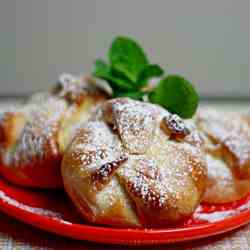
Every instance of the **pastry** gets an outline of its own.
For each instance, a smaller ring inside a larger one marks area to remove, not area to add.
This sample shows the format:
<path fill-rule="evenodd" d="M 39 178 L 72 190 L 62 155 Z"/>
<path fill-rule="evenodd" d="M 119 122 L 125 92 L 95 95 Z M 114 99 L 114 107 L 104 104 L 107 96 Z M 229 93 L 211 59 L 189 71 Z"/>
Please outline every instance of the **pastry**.
<path fill-rule="evenodd" d="M 65 152 L 61 166 L 64 186 L 71 199 L 86 220 L 92 223 L 108 225 L 118 227 L 159 227 L 178 223 L 184 218 L 191 215 L 199 204 L 206 187 L 206 163 L 202 147 L 202 141 L 195 129 L 187 124 L 176 115 L 172 115 L 157 105 L 136 101 L 126 98 L 117 98 L 105 102 L 95 113 L 88 122 L 84 123 L 75 135 L 71 143 Z"/>
<path fill-rule="evenodd" d="M 92 83 L 90 78 L 76 77 L 67 74 L 63 74 L 54 88 L 49 92 L 39 93 L 32 96 L 28 102 L 19 107 L 9 108 L 1 112 L 0 117 L 0 171 L 2 175 L 12 182 L 20 185 L 33 187 L 46 188 L 52 188 L 62 186 L 60 170 L 60 166 L 62 155 L 78 125 L 87 119 L 95 106 L 105 100 L 105 95 L 97 88 Z"/>
<path fill-rule="evenodd" d="M 250 116 L 246 114 L 219 112 L 212 109 L 203 108 L 196 114 L 195 122 L 204 140 L 208 170 L 208 174 L 207 189 L 203 198 L 203 201 L 211 203 L 223 203 L 238 200 L 250 192 Z"/>

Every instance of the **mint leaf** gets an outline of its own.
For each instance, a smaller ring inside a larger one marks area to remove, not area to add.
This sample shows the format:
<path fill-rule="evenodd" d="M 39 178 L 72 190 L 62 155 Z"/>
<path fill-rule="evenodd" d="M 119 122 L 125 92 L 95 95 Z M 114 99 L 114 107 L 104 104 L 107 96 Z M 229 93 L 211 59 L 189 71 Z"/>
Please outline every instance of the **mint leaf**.
<path fill-rule="evenodd" d="M 115 76 L 112 70 L 112 69 L 107 63 L 100 59 L 97 59 L 95 62 L 95 67 L 93 73 L 93 75 L 104 80 L 108 81 L 112 89 L 116 89 L 124 91 L 130 91 L 134 90 L 134 88 L 133 83 L 132 83 L 128 80 L 121 77 Z"/>
<path fill-rule="evenodd" d="M 149 64 L 151 65 L 147 65 L 140 73 L 138 78 L 137 83 L 140 87 L 147 85 L 150 78 L 163 76 L 164 72 L 160 66 L 155 64 Z"/>
<path fill-rule="evenodd" d="M 110 66 L 105 62 L 101 59 L 96 59 L 93 74 L 94 75 L 97 77 L 104 78 L 109 78 L 110 76 Z"/>
<path fill-rule="evenodd" d="M 150 64 L 143 50 L 136 41 L 126 37 L 116 37 L 112 43 L 108 53 L 109 64 L 99 59 L 95 63 L 94 76 L 98 77 L 107 81 L 113 90 L 113 97 L 129 97 L 138 100 L 143 100 L 143 95 L 148 95 L 149 101 L 159 104 L 171 112 L 179 115 L 184 118 L 191 118 L 197 109 L 199 97 L 194 87 L 186 80 L 180 76 L 174 75 L 166 77 L 159 82 L 158 86 L 155 87 L 153 91 L 143 89 L 143 87 L 147 85 L 151 77 L 161 77 L 164 73 L 160 66 L 154 64 Z"/>
<path fill-rule="evenodd" d="M 130 81 L 135 83 L 137 81 L 139 74 L 143 69 L 147 65 L 149 64 L 148 60 L 142 48 L 133 40 L 129 38 L 125 37 L 117 37 L 112 43 L 110 48 L 109 51 L 108 55 L 111 65 L 114 70 L 123 74 L 127 77 Z"/>
<path fill-rule="evenodd" d="M 137 89 L 138 91 L 138 87 L 136 83 L 132 82 L 130 82 L 132 81 L 125 76 L 125 75 L 120 72 L 116 71 L 115 69 L 111 67 L 111 75 L 115 78 L 121 79 L 125 82 L 130 85 L 130 90 L 132 90 L 132 89 L 136 91 Z"/>
<path fill-rule="evenodd" d="M 179 76 L 175 75 L 170 75 L 160 81 L 158 85 L 149 95 L 149 99 L 151 102 L 159 104 L 169 110 L 170 112 L 178 114 L 181 118 L 191 118 L 195 114 L 198 104 L 199 98 L 197 93 L 193 85 L 183 78 Z"/>
<path fill-rule="evenodd" d="M 128 97 L 135 100 L 142 100 L 142 99 L 145 94 L 146 93 L 144 93 L 140 91 L 129 92 L 113 91 L 113 96 L 114 98 L 119 97 Z"/>

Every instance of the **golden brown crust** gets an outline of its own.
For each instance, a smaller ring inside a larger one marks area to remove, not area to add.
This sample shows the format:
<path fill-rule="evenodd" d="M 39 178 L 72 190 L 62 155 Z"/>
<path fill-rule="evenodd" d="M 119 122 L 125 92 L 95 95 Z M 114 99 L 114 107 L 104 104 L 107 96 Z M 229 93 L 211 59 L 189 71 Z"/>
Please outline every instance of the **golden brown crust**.
<path fill-rule="evenodd" d="M 189 131 L 188 135 L 182 136 L 177 138 L 169 136 L 161 126 L 162 120 L 171 116 L 168 112 L 155 105 L 134 101 L 127 98 L 119 98 L 106 102 L 99 110 L 98 114 L 83 126 L 75 136 L 71 145 L 65 153 L 62 165 L 62 172 L 65 189 L 85 218 L 91 222 L 115 226 L 156 227 L 177 222 L 192 213 L 199 203 L 205 189 L 206 169 L 206 164 L 203 154 L 201 144 L 195 143 L 199 137 L 195 129 L 183 123 L 184 129 Z"/>
<path fill-rule="evenodd" d="M 13 144 L 16 142 L 16 138 L 18 137 L 20 133 L 23 128 L 25 121 L 25 115 L 20 112 L 8 111 L 1 113 L 0 116 L 0 143 L 1 147 L 5 147 L 4 148 L 11 144 Z"/>
<path fill-rule="evenodd" d="M 59 173 L 59 163 L 62 157 L 59 151 L 57 139 L 60 122 L 63 116 L 67 106 L 63 101 L 55 98 L 51 98 L 44 103 L 37 105 L 35 104 L 30 106 L 26 116 L 26 121 L 20 134 L 16 139 L 15 144 L 10 144 L 3 150 L 1 166 L 3 174 L 8 174 L 7 178 L 16 183 L 19 184 L 19 178 L 21 184 L 29 186 L 32 182 L 34 186 L 39 187 L 47 183 L 51 182 L 50 185 L 44 187 L 56 187 L 61 185 L 61 181 L 58 173 L 53 179 L 53 175 L 57 172 Z M 11 173 L 16 176 L 12 179 L 10 179 Z"/>
<path fill-rule="evenodd" d="M 62 98 L 68 102 L 75 105 L 79 105 L 80 107 L 84 101 L 84 99 L 90 97 L 98 100 L 101 96 L 101 98 L 106 95 L 101 89 L 96 87 L 92 78 L 87 76 L 81 77 L 75 77 L 69 74 L 62 74 L 59 80 L 55 86 L 52 90 L 52 93 L 60 98 Z"/>
<path fill-rule="evenodd" d="M 17 184 L 28 186 L 47 188 L 61 187 L 62 183 L 60 171 L 60 166 L 62 154 L 70 141 L 77 128 L 77 124 L 86 120 L 89 116 L 94 106 L 99 103 L 103 102 L 106 97 L 92 87 L 88 88 L 89 86 L 83 78 L 77 78 L 68 75 L 69 79 L 66 85 L 61 82 L 62 88 L 56 92 L 35 94 L 28 103 L 12 112 L 3 112 L 0 121 L 0 150 L 0 169 L 3 175 L 9 180 Z"/>
<path fill-rule="evenodd" d="M 249 126 L 244 117 L 239 114 L 230 113 L 228 114 L 218 112 L 211 110 L 205 110 L 205 109 L 198 113 L 197 120 L 197 124 L 200 129 L 210 140 L 212 145 L 216 146 L 217 152 L 219 151 L 223 159 L 237 176 L 242 179 L 250 177 L 250 131 Z"/>
<path fill-rule="evenodd" d="M 207 155 L 208 171 L 208 188 L 204 197 L 204 201 L 212 203 L 223 203 L 238 200 L 247 194 L 250 190 L 248 187 L 250 183 L 250 129 L 249 116 L 245 114 L 241 114 L 220 112 L 210 109 L 201 109 L 198 113 L 195 121 L 199 129 L 203 136 L 205 143 L 205 147 Z"/>
<path fill-rule="evenodd" d="M 219 158 L 214 157 L 208 154 L 207 157 L 208 172 L 207 187 L 206 191 L 203 197 L 203 201 L 210 203 L 223 203 L 232 202 L 240 199 L 245 196 L 249 193 L 250 180 L 240 180 L 234 177 L 229 167 L 225 163 L 224 161 Z"/>
<path fill-rule="evenodd" d="M 117 130 L 119 136 L 124 147 L 131 153 L 139 154 L 144 153 L 147 148 L 150 144 L 156 127 L 157 122 L 156 118 L 158 114 L 157 110 L 154 106 L 147 103 L 134 102 L 130 102 L 125 98 L 120 98 L 113 102 L 109 102 L 103 107 L 106 121 L 112 125 L 115 130 Z"/>

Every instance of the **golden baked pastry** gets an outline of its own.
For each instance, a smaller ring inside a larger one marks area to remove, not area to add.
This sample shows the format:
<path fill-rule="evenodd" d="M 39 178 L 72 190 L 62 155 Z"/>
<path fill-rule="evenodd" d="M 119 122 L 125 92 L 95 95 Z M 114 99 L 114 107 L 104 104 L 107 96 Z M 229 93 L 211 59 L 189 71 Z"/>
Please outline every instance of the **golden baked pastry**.
<path fill-rule="evenodd" d="M 51 92 L 41 93 L 33 95 L 27 103 L 19 107 L 7 109 L 0 114 L 0 173 L 12 182 L 20 185 L 44 188 L 52 188 L 62 186 L 60 170 L 60 166 L 62 155 L 74 132 L 79 124 L 87 119 L 97 104 L 102 103 L 105 99 L 105 95 L 91 83 L 91 79 L 75 77 L 64 74 Z"/>
<path fill-rule="evenodd" d="M 250 116 L 246 114 L 219 112 L 211 109 L 203 108 L 196 115 L 195 122 L 204 139 L 208 169 L 208 174 L 207 189 L 202 200 L 211 203 L 223 203 L 237 200 L 243 197 L 250 192 Z"/>
<path fill-rule="evenodd" d="M 176 115 L 172 115 L 158 106 L 125 98 L 119 98 L 105 102 L 98 110 L 94 116 L 79 129 L 64 155 L 61 168 L 65 188 L 70 197 L 85 219 L 92 223 L 103 224 L 119 227 L 157 227 L 174 224 L 187 216 L 191 215 L 201 200 L 206 184 L 206 164 L 202 148 L 202 141 L 194 128 L 189 126 Z"/>

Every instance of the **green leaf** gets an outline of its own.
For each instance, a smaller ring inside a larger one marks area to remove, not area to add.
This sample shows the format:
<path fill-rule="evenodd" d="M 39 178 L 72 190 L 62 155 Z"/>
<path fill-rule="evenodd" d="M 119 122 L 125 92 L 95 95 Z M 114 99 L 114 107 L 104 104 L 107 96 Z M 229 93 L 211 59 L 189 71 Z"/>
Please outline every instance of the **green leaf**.
<path fill-rule="evenodd" d="M 158 85 L 149 95 L 149 99 L 151 102 L 159 104 L 169 110 L 170 112 L 178 114 L 181 118 L 191 118 L 195 113 L 198 105 L 199 97 L 193 85 L 183 78 L 179 76 L 175 75 L 171 75 L 161 80 Z"/>
<path fill-rule="evenodd" d="M 113 91 L 113 96 L 114 98 L 119 97 L 128 97 L 135 100 L 142 100 L 142 99 L 145 94 L 146 93 L 140 92 L 142 91 L 129 92 L 125 92 Z"/>
<path fill-rule="evenodd" d="M 110 76 L 110 66 L 105 62 L 101 59 L 96 59 L 95 64 L 94 70 L 93 73 L 95 76 L 102 78 L 107 78 L 105 77 L 109 78 Z"/>
<path fill-rule="evenodd" d="M 157 77 L 158 77 L 162 76 L 164 72 L 162 68 L 158 65 L 154 64 L 149 64 L 151 65 L 147 65 L 140 73 L 137 82 L 141 87 L 147 85 L 150 78 Z"/>
<path fill-rule="evenodd" d="M 114 76 L 111 68 L 107 63 L 100 59 L 97 59 L 95 62 L 95 67 L 93 73 L 93 75 L 104 80 L 108 81 L 112 89 L 116 89 L 124 91 L 130 91 L 134 90 L 134 88 L 133 83 L 132 83 L 127 79 L 120 77 Z"/>
<path fill-rule="evenodd" d="M 132 90 L 137 91 L 139 89 L 136 83 L 132 82 L 131 81 L 131 80 L 126 77 L 123 73 L 116 71 L 111 65 L 110 69 L 111 67 L 111 75 L 116 79 L 121 79 L 126 82 L 130 84 L 130 90 L 134 89 Z"/>
<path fill-rule="evenodd" d="M 148 60 L 142 48 L 133 40 L 129 38 L 125 37 L 117 37 L 112 43 L 110 48 L 109 51 L 108 55 L 112 68 L 119 72 L 120 72 L 126 76 L 130 81 L 135 83 L 137 81 L 139 74 L 143 69 L 145 66 L 149 64 Z"/>

